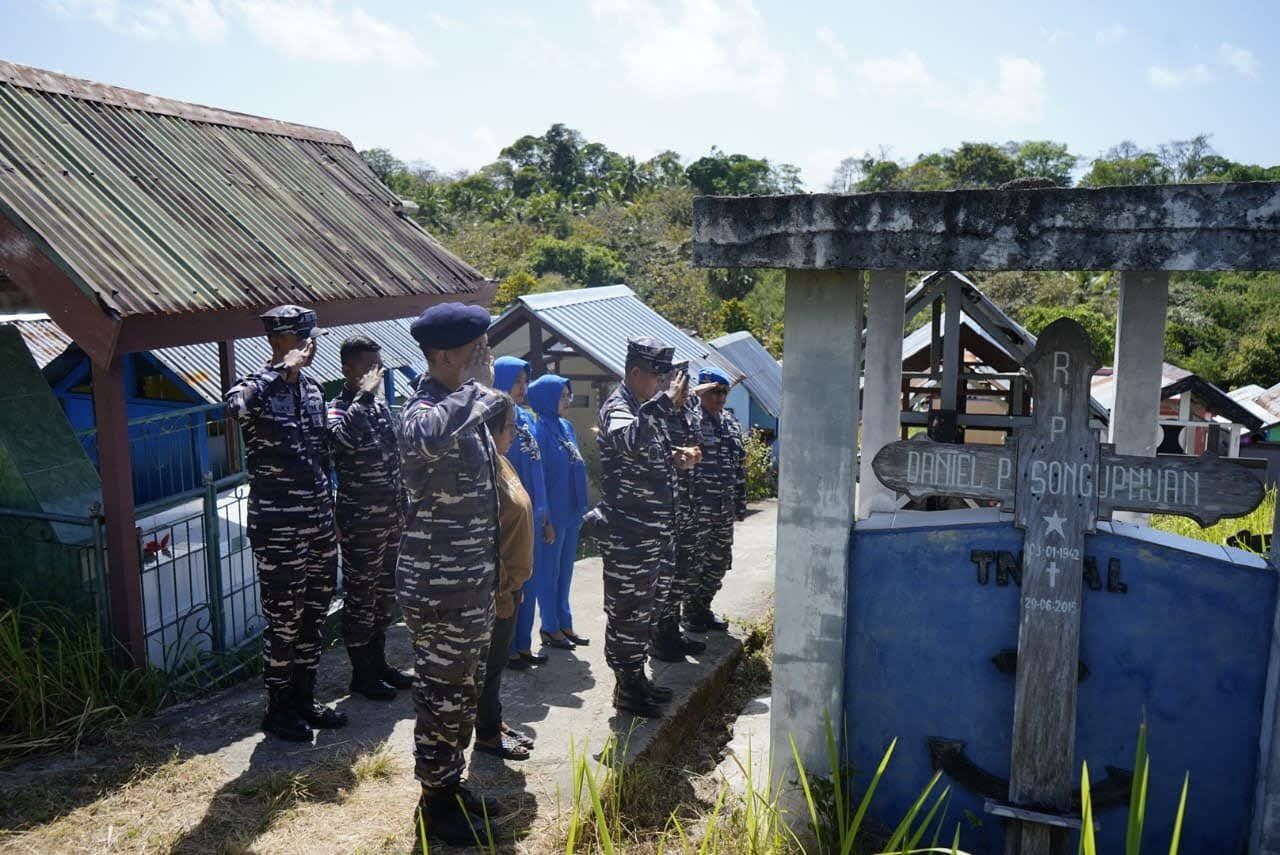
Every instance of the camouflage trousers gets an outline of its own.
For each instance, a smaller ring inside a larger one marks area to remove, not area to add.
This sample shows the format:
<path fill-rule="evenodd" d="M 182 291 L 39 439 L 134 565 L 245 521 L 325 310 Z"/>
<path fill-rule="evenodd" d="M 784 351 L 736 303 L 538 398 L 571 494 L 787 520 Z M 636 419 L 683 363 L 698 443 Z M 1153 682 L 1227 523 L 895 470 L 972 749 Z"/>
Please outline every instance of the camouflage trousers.
<path fill-rule="evenodd" d="M 342 621 L 344 642 L 349 649 L 364 646 L 390 625 L 396 594 L 395 574 L 403 526 L 398 519 L 385 524 L 349 523 L 344 520 L 339 530 L 341 548 L 344 601 Z"/>
<path fill-rule="evenodd" d="M 724 517 L 700 518 L 698 535 L 698 557 L 692 584 L 685 600 L 686 606 L 695 609 L 709 609 L 713 598 L 720 589 L 724 578 L 731 567 L 735 519 L 731 516 Z"/>
<path fill-rule="evenodd" d="M 256 521 L 251 526 L 250 537 L 259 580 L 261 608 L 266 624 L 262 637 L 264 664 L 264 681 L 268 688 L 283 688 L 290 685 L 295 668 L 316 669 L 322 650 L 324 625 L 335 589 L 337 560 L 337 547 L 330 509 L 318 509 L 314 517 L 299 519 L 274 519 L 269 522 Z"/>
<path fill-rule="evenodd" d="M 681 604 L 692 597 L 697 587 L 699 541 L 695 517 L 691 514 L 687 515 L 681 514 L 677 522 L 674 552 L 674 561 L 667 565 L 669 572 L 667 580 L 659 578 L 655 585 L 652 625 L 655 629 L 662 621 L 678 618 Z"/>
<path fill-rule="evenodd" d="M 495 617 L 494 599 L 490 595 L 483 603 L 463 608 L 444 608 L 430 605 L 413 592 L 402 587 L 398 592 L 398 600 L 412 639 L 417 677 L 413 691 L 416 719 L 414 732 L 415 776 L 423 787 L 444 788 L 460 782 L 464 769 L 464 750 L 470 744 L 475 724 L 478 699 L 485 682 L 485 664 Z"/>
<path fill-rule="evenodd" d="M 604 611 L 606 615 L 605 652 L 606 664 L 615 671 L 631 671 L 643 668 L 646 660 L 652 617 L 660 580 L 666 579 L 668 597 L 675 559 L 674 537 L 646 537 L 636 534 L 611 531 L 603 544 Z"/>

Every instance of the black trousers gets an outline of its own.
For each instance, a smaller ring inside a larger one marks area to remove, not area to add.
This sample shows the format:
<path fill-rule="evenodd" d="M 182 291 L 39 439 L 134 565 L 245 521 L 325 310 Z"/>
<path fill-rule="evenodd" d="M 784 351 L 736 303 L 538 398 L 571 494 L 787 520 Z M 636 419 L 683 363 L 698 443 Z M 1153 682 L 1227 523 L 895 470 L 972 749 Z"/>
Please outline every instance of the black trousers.
<path fill-rule="evenodd" d="M 486 665 L 485 680 L 483 688 L 478 700 L 475 731 L 477 739 L 490 740 L 499 734 L 502 721 L 502 707 L 500 697 L 501 677 L 509 656 L 509 649 L 515 629 L 516 615 L 506 618 L 495 619 Z"/>

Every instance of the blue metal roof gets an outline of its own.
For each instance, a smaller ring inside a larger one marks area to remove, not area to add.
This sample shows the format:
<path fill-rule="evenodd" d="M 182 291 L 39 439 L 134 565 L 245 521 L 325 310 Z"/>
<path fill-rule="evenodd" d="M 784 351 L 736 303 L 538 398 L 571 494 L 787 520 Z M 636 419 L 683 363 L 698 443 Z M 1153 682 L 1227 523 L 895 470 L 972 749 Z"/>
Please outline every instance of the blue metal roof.
<path fill-rule="evenodd" d="M 410 318 L 358 324 L 325 327 L 330 333 L 318 341 L 315 357 L 307 372 L 318 381 L 324 383 L 342 378 L 340 348 L 342 341 L 351 335 L 366 335 L 381 345 L 383 362 L 387 369 L 412 368 L 416 373 L 425 370 L 425 361 L 416 342 L 409 333 Z M 156 358 L 190 385 L 206 402 L 213 403 L 221 400 L 217 344 L 213 343 L 201 343 L 152 350 Z M 272 354 L 265 336 L 256 336 L 235 341 L 236 373 L 241 376 L 266 364 Z M 396 396 L 403 400 L 413 394 L 414 384 L 400 371 L 393 371 Z"/>
<path fill-rule="evenodd" d="M 544 327 L 619 377 L 624 373 L 628 338 L 648 335 L 674 346 L 677 360 L 686 359 L 691 363 L 691 372 L 710 365 L 723 370 L 737 383 L 745 374 L 708 344 L 685 333 L 641 301 L 625 284 L 521 296 L 518 303 L 537 316 Z M 507 312 L 519 310 L 514 304 Z"/>
<path fill-rule="evenodd" d="M 727 334 L 708 342 L 711 346 L 741 370 L 745 376 L 744 384 L 757 403 L 776 419 L 780 419 L 782 406 L 782 367 L 756 338 L 747 330 Z"/>

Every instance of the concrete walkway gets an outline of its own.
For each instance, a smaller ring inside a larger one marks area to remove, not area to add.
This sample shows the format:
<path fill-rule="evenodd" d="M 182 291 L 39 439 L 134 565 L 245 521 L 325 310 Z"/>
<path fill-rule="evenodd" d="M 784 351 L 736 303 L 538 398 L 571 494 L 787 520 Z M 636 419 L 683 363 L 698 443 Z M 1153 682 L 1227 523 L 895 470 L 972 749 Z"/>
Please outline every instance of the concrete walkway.
<path fill-rule="evenodd" d="M 591 639 L 591 645 L 570 652 L 551 649 L 549 664 L 521 672 L 506 672 L 503 685 L 504 714 L 508 722 L 532 736 L 537 744 L 530 761 L 505 763 L 484 754 L 471 758 L 469 774 L 478 789 L 530 807 L 535 800 L 537 823 L 558 815 L 572 799 L 572 753 L 596 755 L 612 733 L 625 740 L 631 757 L 680 738 L 684 728 L 696 727 L 698 714 L 716 699 L 740 653 L 741 621 L 758 621 L 772 608 L 775 549 L 776 501 L 755 503 L 747 520 L 736 527 L 734 568 L 714 607 L 735 620 L 734 632 L 707 634 L 707 653 L 683 664 L 657 663 L 656 678 L 676 692 L 667 717 L 647 722 L 617 715 L 611 705 L 612 677 L 603 658 L 602 568 L 599 558 L 583 560 L 576 565 L 572 600 L 577 631 Z M 212 758 L 224 793 L 263 771 L 305 768 L 337 749 L 385 742 L 397 759 L 395 776 L 411 787 L 413 709 L 408 692 L 385 704 L 347 696 L 349 665 L 344 649 L 332 649 L 323 656 L 318 697 L 332 701 L 350 716 L 350 725 L 338 731 L 320 731 L 314 744 L 301 746 L 265 738 L 257 729 L 265 701 L 259 681 L 252 680 L 205 700 L 169 710 L 157 719 L 162 739 L 189 754 Z M 388 657 L 402 667 L 412 667 L 406 628 L 400 623 L 389 632 Z M 93 763 L 92 753 L 76 764 Z"/>

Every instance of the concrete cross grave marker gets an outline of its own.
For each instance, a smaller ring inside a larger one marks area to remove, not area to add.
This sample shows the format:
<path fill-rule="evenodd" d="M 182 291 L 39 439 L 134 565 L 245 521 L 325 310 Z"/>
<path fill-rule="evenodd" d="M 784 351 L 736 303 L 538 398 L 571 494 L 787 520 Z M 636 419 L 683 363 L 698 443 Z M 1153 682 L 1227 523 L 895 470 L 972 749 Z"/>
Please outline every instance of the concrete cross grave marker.
<path fill-rule="evenodd" d="M 1240 466 L 1214 459 L 1159 459 L 1116 454 L 1111 446 L 1102 444 L 1088 425 L 1090 382 L 1096 366 L 1087 334 L 1077 322 L 1062 318 L 1043 331 L 1026 363 L 1035 396 L 1032 426 L 1020 429 L 1004 446 L 948 445 L 921 438 L 886 445 L 873 459 L 874 472 L 885 485 L 916 498 L 938 494 L 996 501 L 1014 513 L 1015 525 L 1025 532 L 1008 805 L 994 805 L 991 812 L 1014 820 L 1006 836 L 1006 852 L 1024 855 L 1065 852 L 1068 828 L 1079 824 L 1070 814 L 1074 784 L 1074 749 L 1085 535 L 1117 509 L 1191 516 L 1203 525 L 1249 512 L 1263 500 L 1263 486 Z"/>

